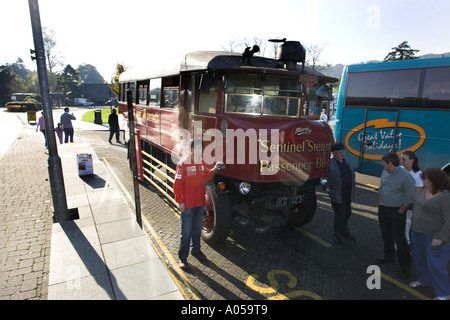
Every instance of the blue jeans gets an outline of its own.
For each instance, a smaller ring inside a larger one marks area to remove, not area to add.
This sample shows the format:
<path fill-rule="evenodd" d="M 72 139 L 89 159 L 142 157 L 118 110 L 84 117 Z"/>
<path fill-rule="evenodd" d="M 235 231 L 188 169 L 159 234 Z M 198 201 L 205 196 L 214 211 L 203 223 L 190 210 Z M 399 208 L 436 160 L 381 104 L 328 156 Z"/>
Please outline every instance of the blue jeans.
<path fill-rule="evenodd" d="M 430 280 L 437 296 L 445 296 L 450 295 L 450 286 L 447 265 L 450 259 L 450 245 L 443 244 L 439 246 L 433 247 L 431 246 L 432 238 L 431 234 L 418 233 L 411 230 L 412 255 L 417 279 L 417 281 L 425 285 L 430 285 Z"/>
<path fill-rule="evenodd" d="M 200 240 L 202 228 L 203 218 L 205 210 L 204 206 L 199 207 L 191 208 L 186 208 L 184 212 L 181 213 L 181 233 L 180 238 L 179 249 L 178 254 L 179 258 L 185 260 L 189 256 L 190 246 L 192 252 L 196 253 L 200 251 Z"/>

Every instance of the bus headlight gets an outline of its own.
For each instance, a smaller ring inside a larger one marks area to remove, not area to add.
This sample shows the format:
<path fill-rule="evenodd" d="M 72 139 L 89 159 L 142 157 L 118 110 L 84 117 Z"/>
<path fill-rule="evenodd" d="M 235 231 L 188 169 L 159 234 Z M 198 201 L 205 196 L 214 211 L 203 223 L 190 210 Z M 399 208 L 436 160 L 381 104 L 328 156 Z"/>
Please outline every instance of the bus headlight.
<path fill-rule="evenodd" d="M 247 182 L 243 182 L 239 184 L 239 192 L 243 195 L 245 195 L 249 193 L 251 189 L 251 184 Z"/>

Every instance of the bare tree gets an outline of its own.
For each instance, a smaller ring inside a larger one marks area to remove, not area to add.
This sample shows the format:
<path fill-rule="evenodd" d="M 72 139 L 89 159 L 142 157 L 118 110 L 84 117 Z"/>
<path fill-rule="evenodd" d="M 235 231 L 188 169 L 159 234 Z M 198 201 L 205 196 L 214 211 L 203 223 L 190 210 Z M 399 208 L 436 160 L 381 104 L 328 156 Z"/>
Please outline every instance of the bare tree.
<path fill-rule="evenodd" d="M 317 71 L 324 71 L 327 67 L 323 65 L 321 63 L 321 55 L 325 47 L 325 44 L 321 43 L 323 44 L 311 44 L 307 45 L 306 65 Z"/>
<path fill-rule="evenodd" d="M 252 47 L 256 44 L 260 49 L 260 51 L 254 55 L 261 56 L 265 56 L 268 46 L 268 39 L 259 37 L 246 37 L 242 39 L 230 39 L 227 45 L 220 46 L 226 51 L 235 52 L 242 52 L 248 47 Z M 273 57 L 274 59 L 276 56 L 276 47 Z M 269 46 L 269 51 L 273 50 Z M 271 52 L 268 54 L 271 55 Z"/>
<path fill-rule="evenodd" d="M 229 43 L 225 46 L 223 45 L 221 46 L 223 50 L 231 52 L 235 52 L 239 50 L 237 48 L 241 46 L 240 41 L 236 39 L 231 39 L 227 42 Z"/>
<path fill-rule="evenodd" d="M 62 64 L 61 60 L 59 58 L 61 54 L 56 49 L 57 44 L 55 40 L 55 33 L 53 29 L 51 28 L 44 27 L 43 30 L 43 38 L 45 50 L 45 53 L 47 62 L 50 73 L 53 73 L 53 69 L 58 66 L 61 66 Z"/>

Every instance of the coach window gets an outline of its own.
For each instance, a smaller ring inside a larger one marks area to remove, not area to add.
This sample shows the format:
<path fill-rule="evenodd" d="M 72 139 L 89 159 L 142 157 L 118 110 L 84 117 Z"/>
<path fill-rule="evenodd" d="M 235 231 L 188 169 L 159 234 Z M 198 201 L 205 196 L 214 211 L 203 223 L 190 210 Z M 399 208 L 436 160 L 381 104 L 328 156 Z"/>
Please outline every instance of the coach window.
<path fill-rule="evenodd" d="M 217 93 L 217 81 L 210 75 L 202 75 L 200 79 L 199 98 L 199 113 L 216 113 Z"/>
<path fill-rule="evenodd" d="M 423 107 L 436 108 L 450 108 L 450 67 L 445 67 L 443 68 L 431 68 L 426 70 L 426 76 L 425 74 L 423 93 L 421 102 Z"/>
<path fill-rule="evenodd" d="M 149 106 L 154 107 L 160 107 L 161 97 L 161 78 L 157 78 L 155 79 L 151 79 L 150 81 L 149 100 Z"/>
<path fill-rule="evenodd" d="M 419 69 L 411 69 L 407 70 L 401 70 L 381 71 L 369 72 L 351 73 L 349 76 L 347 94 L 346 105 L 351 106 L 361 106 L 404 107 L 416 107 L 418 102 L 418 98 L 421 70 Z"/>

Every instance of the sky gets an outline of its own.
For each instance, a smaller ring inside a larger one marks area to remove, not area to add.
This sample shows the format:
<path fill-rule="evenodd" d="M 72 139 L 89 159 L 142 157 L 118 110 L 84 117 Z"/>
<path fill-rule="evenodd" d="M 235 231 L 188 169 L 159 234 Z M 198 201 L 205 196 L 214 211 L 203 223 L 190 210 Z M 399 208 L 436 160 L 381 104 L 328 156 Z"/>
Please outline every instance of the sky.
<path fill-rule="evenodd" d="M 109 0 L 38 0 L 42 27 L 52 28 L 55 32 L 56 50 L 61 53 L 63 67 L 68 64 L 75 68 L 82 64 L 92 64 L 109 83 L 118 62 L 129 68 L 138 69 L 142 66 L 193 51 L 208 50 L 223 50 L 233 39 L 268 38 L 283 38 L 299 41 L 306 46 L 313 44 L 323 46 L 321 62 L 325 64 L 350 64 L 373 60 L 382 60 L 392 48 L 406 40 L 412 48 L 420 50 L 418 55 L 450 52 L 449 32 L 450 28 L 450 0 L 258 0 Z M 29 69 L 36 70 L 35 63 L 31 62 L 29 50 L 34 48 L 28 0 L 0 0 L 0 64 L 13 63 L 20 57 Z"/>

